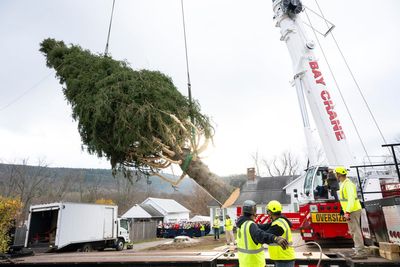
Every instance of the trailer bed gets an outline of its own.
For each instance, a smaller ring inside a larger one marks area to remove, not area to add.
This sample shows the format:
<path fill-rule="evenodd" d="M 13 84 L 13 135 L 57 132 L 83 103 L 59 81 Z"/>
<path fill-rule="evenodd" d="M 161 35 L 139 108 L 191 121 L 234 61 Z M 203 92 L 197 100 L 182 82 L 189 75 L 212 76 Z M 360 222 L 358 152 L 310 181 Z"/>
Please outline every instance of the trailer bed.
<path fill-rule="evenodd" d="M 79 252 L 67 253 L 45 253 L 23 258 L 11 259 L 16 266 L 56 267 L 72 266 L 83 266 L 87 267 L 102 266 L 135 266 L 139 267 L 150 266 L 182 266 L 205 267 L 221 267 L 228 266 L 233 267 L 238 266 L 237 254 L 232 257 L 224 256 L 224 252 L 217 251 L 187 252 L 178 251 L 168 252 L 159 251 L 155 252 L 144 252 L 124 251 L 120 252 L 110 251 L 102 252 L 80 253 Z M 351 267 L 386 266 L 391 267 L 400 266 L 400 262 L 391 261 L 378 257 L 369 257 L 368 260 L 353 260 L 348 257 L 346 253 L 339 253 L 325 253 L 322 257 L 321 266 Z M 296 252 L 296 264 L 303 266 L 316 266 L 319 258 L 319 252 Z M 9 265 L 11 261 L 2 261 L 0 265 Z M 268 258 L 268 252 L 267 255 L 266 263 L 270 264 L 274 263 Z"/>

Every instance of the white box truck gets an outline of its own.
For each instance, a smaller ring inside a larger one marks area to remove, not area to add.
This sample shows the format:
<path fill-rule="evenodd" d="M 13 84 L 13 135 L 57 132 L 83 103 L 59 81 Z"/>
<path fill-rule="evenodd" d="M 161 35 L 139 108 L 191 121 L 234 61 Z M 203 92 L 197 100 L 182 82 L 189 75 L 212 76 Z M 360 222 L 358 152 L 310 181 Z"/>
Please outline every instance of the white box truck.
<path fill-rule="evenodd" d="M 28 226 L 25 242 L 25 247 L 36 249 L 43 251 L 74 251 L 78 250 L 86 252 L 94 250 L 102 250 L 106 248 L 115 248 L 119 251 L 123 249 L 125 243 L 130 242 L 129 237 L 129 227 L 128 220 L 117 218 L 118 207 L 113 205 L 105 205 L 78 203 L 62 202 L 31 206 L 29 211 Z"/>

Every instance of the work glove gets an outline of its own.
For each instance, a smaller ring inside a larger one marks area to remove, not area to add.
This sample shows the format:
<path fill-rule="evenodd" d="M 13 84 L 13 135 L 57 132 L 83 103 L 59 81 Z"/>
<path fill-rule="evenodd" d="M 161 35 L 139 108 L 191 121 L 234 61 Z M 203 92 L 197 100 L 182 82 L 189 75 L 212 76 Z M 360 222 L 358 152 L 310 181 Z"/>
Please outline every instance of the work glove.
<path fill-rule="evenodd" d="M 344 216 L 347 221 L 350 221 L 350 214 L 351 213 L 347 212 L 345 214 L 344 212 Z"/>
<path fill-rule="evenodd" d="M 274 241 L 276 243 L 284 249 L 286 249 L 290 246 L 289 245 L 288 241 L 284 238 L 280 236 L 277 236 Z"/>

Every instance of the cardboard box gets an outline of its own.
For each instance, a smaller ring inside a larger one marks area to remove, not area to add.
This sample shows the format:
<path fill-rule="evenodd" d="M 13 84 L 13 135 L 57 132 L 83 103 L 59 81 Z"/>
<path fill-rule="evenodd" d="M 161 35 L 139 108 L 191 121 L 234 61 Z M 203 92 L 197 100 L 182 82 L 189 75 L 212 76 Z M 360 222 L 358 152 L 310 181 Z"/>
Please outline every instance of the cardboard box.
<path fill-rule="evenodd" d="M 379 255 L 384 258 L 392 261 L 400 261 L 400 254 L 397 252 L 393 252 L 387 251 L 380 249 L 379 250 Z"/>
<path fill-rule="evenodd" d="M 385 258 L 385 251 L 381 249 L 379 249 L 379 255 L 384 258 Z"/>
<path fill-rule="evenodd" d="M 389 252 L 394 252 L 398 253 L 400 252 L 400 248 L 399 245 L 393 243 L 385 242 L 379 242 L 379 249 L 382 250 Z"/>
<path fill-rule="evenodd" d="M 385 258 L 392 261 L 400 261 L 400 254 L 397 252 L 391 252 L 385 251 Z"/>

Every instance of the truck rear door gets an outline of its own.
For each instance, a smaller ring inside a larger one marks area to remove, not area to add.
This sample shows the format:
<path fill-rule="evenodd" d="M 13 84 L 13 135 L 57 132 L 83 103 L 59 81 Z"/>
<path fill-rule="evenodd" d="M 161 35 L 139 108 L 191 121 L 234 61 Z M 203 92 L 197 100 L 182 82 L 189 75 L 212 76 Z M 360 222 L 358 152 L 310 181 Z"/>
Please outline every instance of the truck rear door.
<path fill-rule="evenodd" d="M 110 208 L 106 207 L 105 210 L 104 223 L 103 239 L 113 238 L 114 217 L 114 208 Z"/>

